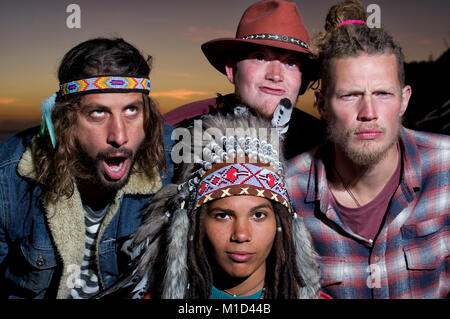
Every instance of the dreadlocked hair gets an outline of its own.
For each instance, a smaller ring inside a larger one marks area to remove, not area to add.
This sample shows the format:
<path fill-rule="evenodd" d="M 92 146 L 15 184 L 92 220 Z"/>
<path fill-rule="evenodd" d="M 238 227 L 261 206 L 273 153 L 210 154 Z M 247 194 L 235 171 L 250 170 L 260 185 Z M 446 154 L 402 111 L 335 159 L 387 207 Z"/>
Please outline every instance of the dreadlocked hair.
<path fill-rule="evenodd" d="M 331 64 L 334 58 L 352 57 L 356 57 L 365 53 L 370 55 L 393 54 L 396 58 L 399 82 L 401 86 L 404 86 L 405 79 L 404 70 L 404 56 L 401 48 L 383 28 L 372 28 L 364 24 L 349 23 L 339 26 L 340 23 L 349 20 L 367 20 L 367 14 L 361 2 L 357 0 L 347 0 L 331 7 L 327 15 L 325 23 L 324 31 L 317 34 L 313 37 L 313 43 L 316 48 L 314 53 L 320 69 L 319 76 L 320 80 L 316 80 L 316 86 L 321 85 L 324 92 L 326 92 L 330 85 L 331 75 Z"/>
<path fill-rule="evenodd" d="M 296 251 L 292 234 L 292 217 L 285 207 L 276 202 L 272 202 L 277 220 L 277 224 L 283 231 L 277 232 L 272 250 L 268 257 L 266 264 L 266 285 L 265 298 L 270 299 L 295 299 L 299 298 L 298 288 L 306 286 L 305 281 L 299 271 L 296 259 Z"/>

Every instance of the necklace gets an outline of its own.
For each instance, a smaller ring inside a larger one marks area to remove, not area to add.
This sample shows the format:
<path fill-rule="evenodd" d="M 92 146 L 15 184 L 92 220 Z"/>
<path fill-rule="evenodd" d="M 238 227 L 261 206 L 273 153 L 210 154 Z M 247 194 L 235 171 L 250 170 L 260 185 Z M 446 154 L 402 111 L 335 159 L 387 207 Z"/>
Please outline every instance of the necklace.
<path fill-rule="evenodd" d="M 348 186 L 344 181 L 342 177 L 338 171 L 335 165 L 333 165 L 334 169 L 336 172 L 343 185 L 347 192 L 353 200 L 357 206 L 357 207 L 361 207 L 360 203 L 358 201 L 353 193 Z"/>
<path fill-rule="evenodd" d="M 254 286 L 251 288 L 241 293 L 237 294 L 230 293 L 230 292 L 226 290 L 222 290 L 222 291 L 231 296 L 235 297 L 239 297 L 253 290 L 259 286 L 265 279 L 264 277 L 263 279 Z"/>

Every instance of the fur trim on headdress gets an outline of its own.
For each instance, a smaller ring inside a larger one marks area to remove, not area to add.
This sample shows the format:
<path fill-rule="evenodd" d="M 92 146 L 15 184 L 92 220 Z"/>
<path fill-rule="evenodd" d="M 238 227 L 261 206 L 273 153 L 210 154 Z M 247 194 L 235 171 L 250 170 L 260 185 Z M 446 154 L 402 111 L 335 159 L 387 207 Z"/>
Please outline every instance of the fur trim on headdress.
<path fill-rule="evenodd" d="M 187 261 L 188 248 L 187 245 L 187 235 L 189 231 L 190 224 L 187 211 L 182 207 L 175 212 L 171 226 L 169 229 L 169 239 L 167 261 L 167 267 L 164 278 L 164 284 L 162 296 L 163 299 L 183 299 L 186 292 L 188 281 L 187 270 L 188 272 Z"/>
<path fill-rule="evenodd" d="M 310 234 L 304 225 L 303 218 L 296 214 L 292 221 L 292 230 L 296 253 L 296 262 L 300 273 L 305 283 L 305 287 L 299 287 L 299 299 L 316 299 L 318 296 L 320 288 L 320 278 L 318 270 L 319 268 L 318 264 L 316 260 L 318 256 L 313 247 Z"/>

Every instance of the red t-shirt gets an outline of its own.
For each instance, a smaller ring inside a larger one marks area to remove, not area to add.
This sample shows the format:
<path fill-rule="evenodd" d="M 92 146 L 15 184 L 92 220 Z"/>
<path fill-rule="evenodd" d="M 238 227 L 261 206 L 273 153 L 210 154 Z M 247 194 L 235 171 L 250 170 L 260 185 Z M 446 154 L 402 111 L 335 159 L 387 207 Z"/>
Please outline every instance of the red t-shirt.
<path fill-rule="evenodd" d="M 373 240 L 377 234 L 380 228 L 391 199 L 398 187 L 400 182 L 401 168 L 401 155 L 399 158 L 397 168 L 393 175 L 380 193 L 370 202 L 363 206 L 356 208 L 352 208 L 344 207 L 335 200 L 344 223 L 355 233 L 369 240 Z"/>

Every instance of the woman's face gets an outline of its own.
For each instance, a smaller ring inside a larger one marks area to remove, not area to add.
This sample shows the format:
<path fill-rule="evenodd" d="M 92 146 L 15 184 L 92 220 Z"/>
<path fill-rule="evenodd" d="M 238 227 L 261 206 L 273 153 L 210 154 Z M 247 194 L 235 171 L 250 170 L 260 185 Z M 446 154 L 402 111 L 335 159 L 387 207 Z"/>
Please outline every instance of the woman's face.
<path fill-rule="evenodd" d="M 265 274 L 265 270 L 266 260 L 272 248 L 276 232 L 276 220 L 274 211 L 270 201 L 261 197 L 242 195 L 244 196 L 233 196 L 213 201 L 208 208 L 204 223 L 206 235 L 212 245 L 215 259 L 218 264 L 230 277 L 245 278 L 257 273 Z"/>

